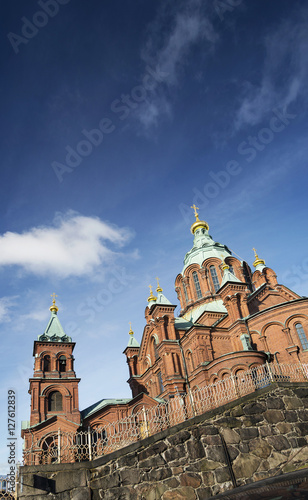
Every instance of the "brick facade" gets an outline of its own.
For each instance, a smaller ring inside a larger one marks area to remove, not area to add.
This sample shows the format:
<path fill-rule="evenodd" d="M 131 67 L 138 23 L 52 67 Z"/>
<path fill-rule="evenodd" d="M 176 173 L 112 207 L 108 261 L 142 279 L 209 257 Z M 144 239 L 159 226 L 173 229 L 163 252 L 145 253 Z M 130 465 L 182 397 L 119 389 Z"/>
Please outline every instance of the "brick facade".
<path fill-rule="evenodd" d="M 171 304 L 158 283 L 156 298 L 151 292 L 145 312 L 146 323 L 140 346 L 131 329 L 129 343 L 124 351 L 129 369 L 129 382 L 132 392 L 132 398 L 120 400 L 101 400 L 80 413 L 78 403 L 78 379 L 74 371 L 73 356 L 74 343 L 64 333 L 57 317 L 58 308 L 54 305 L 50 308 L 52 316 L 44 335 L 34 342 L 34 376 L 30 379 L 31 411 L 30 422 L 22 431 L 26 449 L 31 448 L 32 436 L 42 437 L 41 446 L 45 446 L 43 436 L 55 434 L 58 429 L 72 431 L 103 426 L 138 412 L 141 408 L 156 405 L 162 398 L 167 400 L 178 394 L 185 394 L 231 375 L 240 376 L 243 371 L 265 363 L 308 363 L 308 299 L 302 297 L 278 282 L 274 270 L 266 266 L 264 261 L 256 255 L 253 273 L 248 264 L 234 257 L 226 245 L 215 242 L 209 234 L 207 222 L 201 221 L 196 213 L 196 220 L 191 229 L 194 236 L 194 247 L 185 255 L 183 271 L 176 276 L 175 287 L 181 307 L 179 318 L 175 316 L 176 305 Z"/>
<path fill-rule="evenodd" d="M 162 289 L 158 285 L 156 298 L 150 295 L 148 306 L 145 311 L 146 324 L 140 346 L 127 347 L 125 351 L 130 373 L 129 383 L 134 397 L 144 391 L 152 397 L 170 398 L 177 393 L 185 393 L 231 375 L 239 375 L 243 371 L 266 362 L 297 363 L 308 363 L 308 299 L 302 297 L 278 282 L 274 270 L 266 266 L 264 261 L 256 254 L 253 273 L 247 263 L 235 258 L 226 246 L 215 242 L 208 233 L 208 225 L 197 216 L 192 228 L 195 246 L 185 256 L 183 271 L 176 277 L 175 287 L 181 307 L 179 318 L 174 317 L 175 305 L 171 304 L 162 293 Z"/>

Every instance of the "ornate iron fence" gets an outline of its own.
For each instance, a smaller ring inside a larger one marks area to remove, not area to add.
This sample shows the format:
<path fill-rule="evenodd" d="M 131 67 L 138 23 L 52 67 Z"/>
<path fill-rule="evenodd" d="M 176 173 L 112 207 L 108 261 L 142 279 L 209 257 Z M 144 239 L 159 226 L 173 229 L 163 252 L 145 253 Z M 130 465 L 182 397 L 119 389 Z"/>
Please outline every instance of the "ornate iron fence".
<path fill-rule="evenodd" d="M 53 463 L 59 462 L 64 463 L 87 461 L 94 459 L 164 430 L 195 416 L 216 408 L 269 385 L 274 382 L 308 382 L 308 364 L 289 364 L 267 363 L 216 382 L 183 395 L 179 394 L 165 402 L 149 408 L 144 408 L 122 419 L 97 428 L 79 431 L 75 433 L 60 431 L 48 434 L 38 440 L 33 437 L 31 447 L 24 451 L 24 464 L 29 465 Z"/>

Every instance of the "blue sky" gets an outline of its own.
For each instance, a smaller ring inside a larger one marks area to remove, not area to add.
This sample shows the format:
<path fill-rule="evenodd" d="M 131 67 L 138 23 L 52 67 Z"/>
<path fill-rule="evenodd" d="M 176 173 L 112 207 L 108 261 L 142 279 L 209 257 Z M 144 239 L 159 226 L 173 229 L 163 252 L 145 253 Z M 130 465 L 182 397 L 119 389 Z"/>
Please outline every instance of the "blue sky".
<path fill-rule="evenodd" d="M 181 270 L 184 256 L 193 244 L 189 228 L 194 219 L 191 204 L 200 206 L 200 216 L 209 223 L 211 235 L 253 265 L 252 246 L 278 274 L 278 280 L 303 295 L 307 294 L 308 276 L 307 238 L 307 185 L 308 9 L 305 1 L 261 0 L 120 1 L 44 0 L 2 0 L 0 8 L 1 30 L 1 84 L 0 309 L 2 352 L 1 375 L 1 417 L 0 472 L 7 473 L 6 406 L 8 388 L 16 389 L 18 405 L 17 422 L 29 419 L 28 379 L 33 372 L 32 344 L 48 323 L 52 292 L 58 293 L 59 317 L 66 333 L 76 341 L 75 366 L 80 382 L 80 410 L 102 398 L 130 396 L 127 364 L 122 353 L 128 341 L 129 320 L 140 342 L 144 324 L 144 313 L 150 285 L 158 275 L 166 296 L 175 304 L 174 279 Z"/>

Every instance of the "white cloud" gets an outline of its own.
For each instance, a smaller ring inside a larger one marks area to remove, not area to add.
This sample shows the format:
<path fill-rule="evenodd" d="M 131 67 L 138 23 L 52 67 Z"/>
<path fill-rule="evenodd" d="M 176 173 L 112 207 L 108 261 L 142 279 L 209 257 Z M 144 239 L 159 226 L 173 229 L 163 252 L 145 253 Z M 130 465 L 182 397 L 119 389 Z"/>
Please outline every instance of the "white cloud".
<path fill-rule="evenodd" d="M 79 215 L 72 211 L 64 215 L 58 214 L 55 218 L 52 226 L 45 226 L 35 227 L 21 234 L 8 232 L 0 236 L 0 266 L 16 265 L 21 267 L 24 271 L 40 275 L 55 275 L 62 278 L 70 276 L 82 276 L 109 264 L 118 254 L 115 250 L 110 249 L 108 245 L 112 244 L 118 248 L 124 245 L 132 235 L 126 228 L 119 228 L 98 218 Z"/>
<path fill-rule="evenodd" d="M 274 107 L 285 109 L 299 97 L 307 95 L 308 71 L 308 9 L 306 8 L 297 13 L 297 18 L 282 21 L 277 29 L 272 33 L 265 37 L 264 43 L 265 49 L 265 58 L 262 76 L 259 85 L 254 85 L 249 82 L 245 82 L 243 90 L 244 97 L 241 101 L 235 120 L 235 126 L 237 130 L 247 124 L 254 126 L 262 121 L 265 115 Z"/>
<path fill-rule="evenodd" d="M 0 298 L 0 323 L 7 322 L 11 321 L 10 314 L 10 308 L 13 307 L 18 296 L 12 296 L 8 297 L 4 297 Z"/>
<path fill-rule="evenodd" d="M 189 62 L 189 55 L 194 45 L 201 42 L 206 43 L 205 50 L 211 50 L 219 38 L 208 16 L 202 11 L 203 3 L 198 0 L 192 0 L 184 3 L 184 7 L 177 6 L 178 10 L 171 15 L 172 19 L 167 19 L 170 15 L 170 10 L 165 7 L 156 20 L 149 29 L 150 33 L 141 57 L 149 67 L 159 68 L 159 72 L 163 76 L 145 103 L 137 109 L 135 115 L 146 130 L 158 124 L 158 120 L 162 117 L 171 115 L 170 93 L 179 83 L 179 77 Z M 166 33 L 166 26 L 169 22 L 171 26 Z"/>

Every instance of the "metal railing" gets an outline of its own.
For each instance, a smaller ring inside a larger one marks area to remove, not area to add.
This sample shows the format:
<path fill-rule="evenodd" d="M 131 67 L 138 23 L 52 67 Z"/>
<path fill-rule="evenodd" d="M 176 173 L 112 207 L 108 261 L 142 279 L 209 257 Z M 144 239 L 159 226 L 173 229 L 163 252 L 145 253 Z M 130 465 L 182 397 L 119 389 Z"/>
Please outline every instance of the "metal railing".
<path fill-rule="evenodd" d="M 8 487 L 10 486 L 10 482 L 8 477 L 6 476 L 0 476 L 0 500 L 4 500 L 4 499 L 8 500 L 9 499 L 13 500 L 18 497 L 15 495 L 15 491 L 12 491 L 12 488 Z"/>
<path fill-rule="evenodd" d="M 24 451 L 24 464 L 29 465 L 55 463 L 65 463 L 86 461 L 94 459 L 169 428 L 190 418 L 221 406 L 269 385 L 274 382 L 308 382 L 308 364 L 289 364 L 267 363 L 218 381 L 184 395 L 178 395 L 167 401 L 148 408 L 143 407 L 136 412 L 120 420 L 109 423 L 103 427 L 91 428 L 74 433 L 62 431 L 48 433 L 39 439 L 32 435 L 32 443 L 29 449 Z"/>

